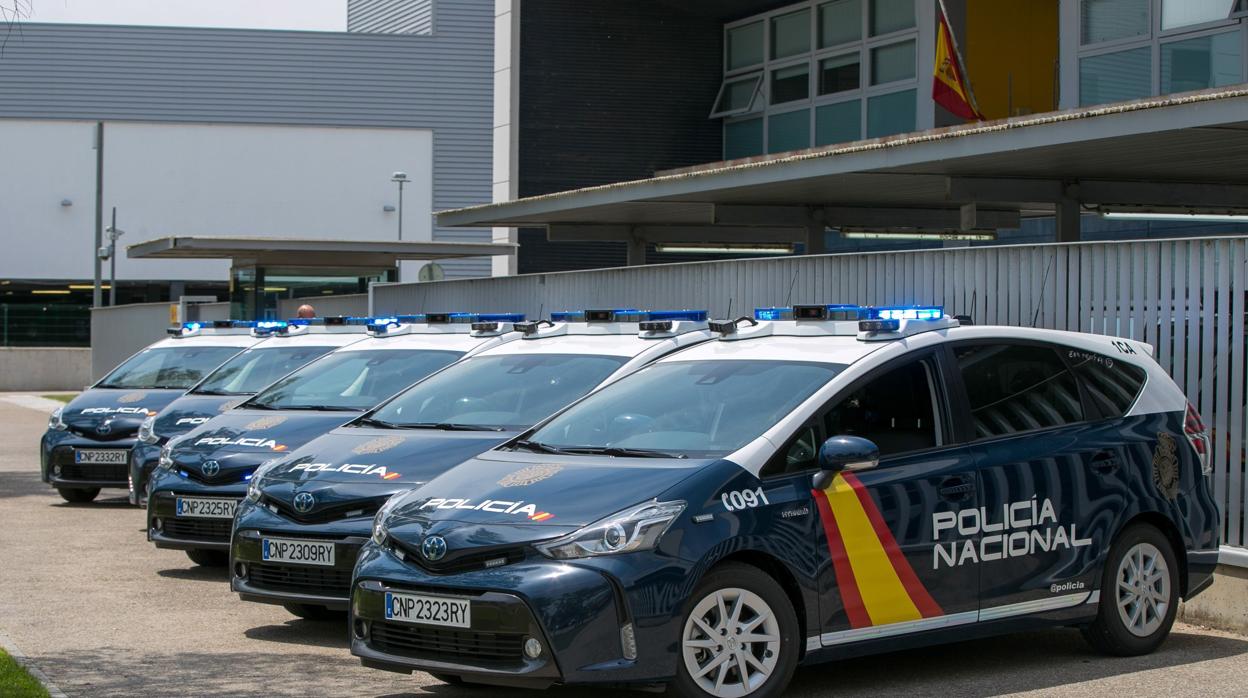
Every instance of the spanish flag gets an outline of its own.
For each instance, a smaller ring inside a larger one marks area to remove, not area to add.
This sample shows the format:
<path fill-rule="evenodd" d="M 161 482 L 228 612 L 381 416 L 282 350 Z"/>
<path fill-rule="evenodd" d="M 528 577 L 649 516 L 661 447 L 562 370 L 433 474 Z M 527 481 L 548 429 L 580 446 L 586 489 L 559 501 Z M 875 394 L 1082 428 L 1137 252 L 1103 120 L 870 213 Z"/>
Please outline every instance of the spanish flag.
<path fill-rule="evenodd" d="M 978 108 L 950 27 L 942 0 L 938 7 L 939 21 L 934 68 L 932 95 L 935 102 L 954 114 L 966 119 L 985 120 Z"/>

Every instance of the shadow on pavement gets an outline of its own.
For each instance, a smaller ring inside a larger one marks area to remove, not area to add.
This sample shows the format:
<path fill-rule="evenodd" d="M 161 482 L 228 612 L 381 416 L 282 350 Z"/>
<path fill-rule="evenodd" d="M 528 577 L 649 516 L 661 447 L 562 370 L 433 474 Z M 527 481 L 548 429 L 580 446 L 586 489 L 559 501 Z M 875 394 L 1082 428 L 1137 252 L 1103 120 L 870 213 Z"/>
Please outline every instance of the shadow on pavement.
<path fill-rule="evenodd" d="M 0 472 L 0 499 L 43 494 L 56 494 L 48 484 L 42 482 L 37 462 L 31 472 L 22 472 L 4 471 Z"/>
<path fill-rule="evenodd" d="M 315 620 L 293 619 L 283 624 L 260 626 L 248 629 L 243 633 L 247 638 L 259 641 L 298 645 L 339 648 L 347 655 L 348 645 L 348 627 L 345 615 L 341 619 L 329 620 Z"/>
<path fill-rule="evenodd" d="M 157 571 L 158 575 L 165 578 L 194 581 L 210 581 L 215 583 L 228 582 L 229 578 L 227 567 L 192 566 L 181 568 L 169 568 Z"/>

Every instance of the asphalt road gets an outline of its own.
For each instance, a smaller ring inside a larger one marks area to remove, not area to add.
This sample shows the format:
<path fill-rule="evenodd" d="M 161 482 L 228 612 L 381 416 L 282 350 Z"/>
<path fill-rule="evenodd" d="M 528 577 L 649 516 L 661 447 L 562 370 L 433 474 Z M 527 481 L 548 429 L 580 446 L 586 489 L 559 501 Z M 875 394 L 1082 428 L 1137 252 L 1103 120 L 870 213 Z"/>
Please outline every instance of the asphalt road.
<path fill-rule="evenodd" d="M 279 607 L 242 603 L 229 591 L 224 570 L 196 568 L 180 552 L 155 550 L 143 537 L 143 512 L 126 504 L 122 491 L 107 491 L 91 505 L 68 505 L 38 480 L 38 440 L 46 424 L 46 413 L 0 401 L 0 631 L 70 696 L 370 696 L 391 698 L 424 695 L 452 698 L 487 695 L 507 698 L 538 695 L 533 692 L 449 687 L 423 674 L 407 676 L 363 669 L 347 650 L 343 624 L 295 620 Z M 1143 658 L 1109 659 L 1093 653 L 1074 630 L 1054 630 L 857 659 L 800 670 L 788 694 L 793 697 L 907 695 L 911 696 L 1086 695 L 1175 696 L 1248 696 L 1248 638 L 1180 625 L 1160 652 Z M 561 689 L 548 692 L 552 698 L 614 698 L 647 694 L 619 691 Z"/>

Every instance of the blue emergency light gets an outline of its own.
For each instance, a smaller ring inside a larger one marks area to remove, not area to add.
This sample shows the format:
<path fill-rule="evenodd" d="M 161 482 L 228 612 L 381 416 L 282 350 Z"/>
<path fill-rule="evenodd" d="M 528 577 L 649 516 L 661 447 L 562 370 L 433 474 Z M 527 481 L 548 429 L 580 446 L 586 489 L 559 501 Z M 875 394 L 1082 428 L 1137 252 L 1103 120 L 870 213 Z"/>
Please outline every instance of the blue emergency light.
<path fill-rule="evenodd" d="M 708 311 L 704 310 L 681 309 L 679 310 L 653 310 L 647 312 L 647 319 L 651 321 L 678 320 L 697 322 L 708 321 Z"/>
<path fill-rule="evenodd" d="M 783 320 L 812 321 L 850 321 L 857 320 L 867 317 L 867 309 L 856 305 L 848 304 L 822 304 L 820 305 L 797 305 L 790 307 L 767 307 L 755 309 L 755 320 L 768 320 L 772 321 Z"/>
<path fill-rule="evenodd" d="M 874 319 L 889 320 L 937 320 L 943 317 L 943 307 L 937 306 L 887 306 L 870 308 L 870 317 Z"/>

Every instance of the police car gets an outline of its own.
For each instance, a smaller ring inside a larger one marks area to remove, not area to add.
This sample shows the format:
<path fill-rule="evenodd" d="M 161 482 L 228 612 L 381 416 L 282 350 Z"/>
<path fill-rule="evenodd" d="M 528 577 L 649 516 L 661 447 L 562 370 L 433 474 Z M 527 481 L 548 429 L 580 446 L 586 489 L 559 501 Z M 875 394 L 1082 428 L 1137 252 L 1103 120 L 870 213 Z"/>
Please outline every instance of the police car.
<path fill-rule="evenodd" d="M 351 613 L 352 650 L 367 666 L 404 672 L 420 669 L 449 680 L 539 686 L 554 684 L 668 684 L 684 696 L 777 696 L 797 665 L 1050 625 L 1078 625 L 1096 649 L 1123 656 L 1150 652 L 1168 636 L 1179 598 L 1190 598 L 1210 585 L 1219 543 L 1219 513 L 1211 496 L 1207 437 L 1199 418 L 1144 344 L 1130 339 L 1024 328 L 963 326 L 937 308 L 802 307 L 758 310 L 754 318 L 712 324 L 721 338 L 673 354 L 583 399 L 520 437 L 464 463 L 382 507 L 354 573 Z"/>
<path fill-rule="evenodd" d="M 416 487 L 460 462 L 500 444 L 602 384 L 619 379 L 655 359 L 689 345 L 711 339 L 705 311 L 590 311 L 552 314 L 552 321 L 518 324 L 523 338 L 479 353 L 424 380 L 365 415 L 301 447 L 252 480 L 246 502 L 239 508 L 232 536 L 232 586 L 244 600 L 283 604 L 293 613 L 306 617 L 347 609 L 350 593 L 350 579 L 359 547 L 369 538 L 373 516 L 390 495 Z M 533 511 L 534 521 L 542 521 L 543 514 Z"/>
<path fill-rule="evenodd" d="M 143 420 L 138 429 L 137 442 L 130 456 L 129 497 L 131 504 L 145 505 L 147 478 L 158 462 L 161 449 L 165 443 L 239 404 L 246 398 L 305 364 L 333 350 L 365 338 L 365 327 L 358 324 L 336 324 L 334 317 L 315 320 L 263 321 L 249 323 L 252 336 L 263 340 L 227 361 L 158 413 Z"/>
<path fill-rule="evenodd" d="M 41 478 L 57 489 L 63 499 L 70 502 L 89 502 L 97 496 L 101 488 L 127 488 L 130 452 L 136 441 L 136 433 L 144 420 L 160 411 L 220 364 L 260 340 L 251 336 L 248 324 L 237 321 L 222 321 L 186 323 L 169 328 L 167 338 L 152 344 L 130 357 L 73 400 L 50 414 L 48 428 L 41 440 Z"/>
<path fill-rule="evenodd" d="M 231 526 L 237 504 L 243 497 L 256 469 L 340 425 L 424 377 L 460 359 L 517 337 L 511 324 L 524 316 L 482 316 L 464 313 L 443 313 L 379 319 L 351 317 L 340 322 L 365 326 L 368 338 L 334 351 L 284 377 L 231 410 L 217 416 L 164 446 L 147 488 L 148 539 L 158 547 L 184 550 L 195 564 L 224 564 L 227 558 Z M 471 329 L 483 317 L 495 323 L 491 331 Z"/>

